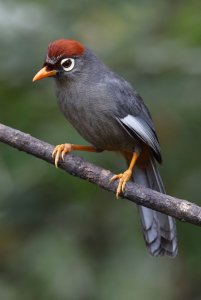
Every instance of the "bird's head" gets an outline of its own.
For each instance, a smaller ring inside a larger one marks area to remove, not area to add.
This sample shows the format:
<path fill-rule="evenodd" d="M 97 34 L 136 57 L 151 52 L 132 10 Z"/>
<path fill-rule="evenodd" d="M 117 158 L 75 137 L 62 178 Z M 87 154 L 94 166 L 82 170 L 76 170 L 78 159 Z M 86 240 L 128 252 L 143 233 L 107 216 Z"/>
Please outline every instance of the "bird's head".
<path fill-rule="evenodd" d="M 83 58 L 85 51 L 85 47 L 80 43 L 78 41 L 65 39 L 59 39 L 49 44 L 47 53 L 44 64 L 42 69 L 34 76 L 33 81 L 36 81 L 48 77 L 65 78 L 71 76 L 75 73 L 79 71 L 82 64 Z"/>

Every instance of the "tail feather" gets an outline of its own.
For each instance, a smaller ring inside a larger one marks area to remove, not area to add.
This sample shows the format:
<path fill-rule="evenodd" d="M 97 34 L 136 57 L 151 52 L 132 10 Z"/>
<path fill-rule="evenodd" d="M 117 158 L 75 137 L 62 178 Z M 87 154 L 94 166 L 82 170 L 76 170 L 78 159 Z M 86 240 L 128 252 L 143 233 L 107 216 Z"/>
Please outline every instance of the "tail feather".
<path fill-rule="evenodd" d="M 159 229 L 158 222 L 155 212 L 145 207 L 139 206 L 139 209 L 140 217 L 143 229 L 144 237 L 147 247 L 150 253 L 154 255 L 158 255 L 161 241 L 159 237 L 160 235 Z"/>
<path fill-rule="evenodd" d="M 139 210 L 141 222 L 143 228 L 143 232 L 145 240 L 148 250 L 152 255 L 157 256 L 167 255 L 170 256 L 175 257 L 177 253 L 177 246 L 176 229 L 175 220 L 171 217 L 155 211 L 145 207 L 139 206 Z M 160 192 L 165 193 L 164 186 L 155 162 L 154 158 L 150 156 L 145 167 L 137 164 L 134 169 L 133 180 L 137 183 L 144 186 Z"/>

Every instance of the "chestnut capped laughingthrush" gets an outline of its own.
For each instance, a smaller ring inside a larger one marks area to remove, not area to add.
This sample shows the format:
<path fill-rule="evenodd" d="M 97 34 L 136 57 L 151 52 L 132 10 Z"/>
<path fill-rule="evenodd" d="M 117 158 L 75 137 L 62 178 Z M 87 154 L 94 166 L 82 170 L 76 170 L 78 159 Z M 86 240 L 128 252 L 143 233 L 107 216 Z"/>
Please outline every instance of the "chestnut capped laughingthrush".
<path fill-rule="evenodd" d="M 46 77 L 54 77 L 56 85 L 57 102 L 60 108 L 67 120 L 71 123 L 84 139 L 90 143 L 90 146 L 83 146 L 71 144 L 63 144 L 59 145 L 54 149 L 53 154 L 56 167 L 59 162 L 60 157 L 64 159 L 65 154 L 75 150 L 79 150 L 97 152 L 105 150 L 119 152 L 125 157 L 129 168 L 124 172 L 113 177 L 112 180 L 119 180 L 117 191 L 117 197 L 125 190 L 125 186 L 128 180 L 132 180 L 136 183 L 160 192 L 165 193 L 164 186 L 157 167 L 157 162 L 161 164 L 161 156 L 159 143 L 151 116 L 141 97 L 129 83 L 113 72 L 87 47 L 75 40 L 59 39 L 49 44 L 47 54 L 42 69 L 34 76 L 33 81 L 39 80 Z M 139 211 L 144 237 L 149 253 L 155 256 L 167 255 L 174 257 L 177 253 L 177 244 L 175 220 L 171 217 L 139 205 Z"/>

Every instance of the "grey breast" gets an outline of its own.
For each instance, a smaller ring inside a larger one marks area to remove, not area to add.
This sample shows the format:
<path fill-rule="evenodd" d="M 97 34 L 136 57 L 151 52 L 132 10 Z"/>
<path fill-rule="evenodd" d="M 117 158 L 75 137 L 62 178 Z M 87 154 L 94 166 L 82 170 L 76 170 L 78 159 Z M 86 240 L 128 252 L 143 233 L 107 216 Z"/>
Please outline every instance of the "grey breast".
<path fill-rule="evenodd" d="M 126 150 L 130 151 L 133 146 L 134 141 L 124 129 L 120 125 L 116 119 L 116 111 L 115 102 L 112 94 L 110 94 L 103 83 L 96 84 L 96 86 L 85 86 L 81 83 L 74 85 L 73 84 L 69 85 L 67 89 L 65 88 L 57 90 L 57 98 L 59 106 L 67 119 L 80 134 L 84 138 L 98 149 L 113 150 Z"/>

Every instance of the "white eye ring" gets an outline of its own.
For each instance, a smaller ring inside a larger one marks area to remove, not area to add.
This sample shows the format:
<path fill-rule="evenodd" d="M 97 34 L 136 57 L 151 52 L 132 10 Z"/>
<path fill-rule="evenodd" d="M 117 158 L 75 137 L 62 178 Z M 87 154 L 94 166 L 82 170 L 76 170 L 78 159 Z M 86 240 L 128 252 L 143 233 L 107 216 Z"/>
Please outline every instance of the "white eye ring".
<path fill-rule="evenodd" d="M 71 58 L 66 58 L 61 60 L 61 65 L 65 72 L 66 71 L 70 71 L 74 68 L 75 62 L 75 60 Z"/>

